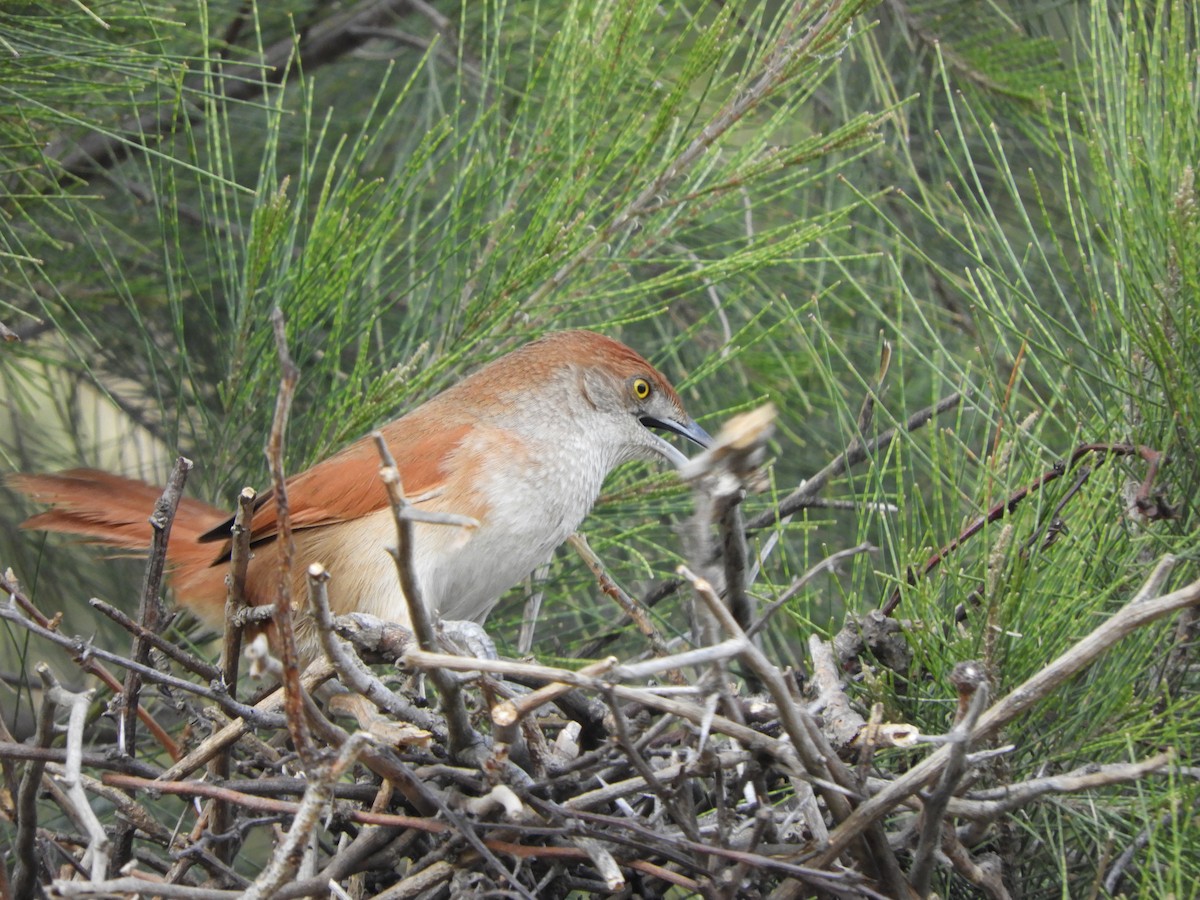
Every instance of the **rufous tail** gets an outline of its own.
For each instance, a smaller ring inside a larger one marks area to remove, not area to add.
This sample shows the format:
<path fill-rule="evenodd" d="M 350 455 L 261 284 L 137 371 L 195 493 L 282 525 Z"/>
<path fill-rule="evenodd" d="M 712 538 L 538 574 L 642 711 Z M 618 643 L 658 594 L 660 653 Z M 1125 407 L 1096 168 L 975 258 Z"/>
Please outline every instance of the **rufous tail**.
<path fill-rule="evenodd" d="M 7 477 L 9 487 L 53 507 L 22 522 L 22 528 L 80 535 L 92 543 L 140 553 L 148 552 L 154 535 L 149 520 L 163 489 L 143 482 L 92 469 L 76 469 L 54 474 L 18 474 Z M 219 625 L 223 617 L 225 593 L 225 566 L 213 566 L 222 553 L 221 544 L 200 543 L 201 536 L 228 519 L 228 513 L 195 499 L 183 498 L 178 505 L 168 544 L 168 562 L 173 583 L 181 603 L 212 624 Z"/>

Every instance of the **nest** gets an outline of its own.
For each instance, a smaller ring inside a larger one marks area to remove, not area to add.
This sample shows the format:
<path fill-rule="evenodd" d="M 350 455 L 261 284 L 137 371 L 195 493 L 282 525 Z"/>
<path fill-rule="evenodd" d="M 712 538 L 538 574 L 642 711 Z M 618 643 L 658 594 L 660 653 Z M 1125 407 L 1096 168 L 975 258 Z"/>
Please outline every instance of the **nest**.
<path fill-rule="evenodd" d="M 667 588 L 692 595 L 694 648 L 673 653 L 654 632 L 640 604 L 608 585 L 656 649 L 648 659 L 603 658 L 577 671 L 497 658 L 481 629 L 441 627 L 417 614 L 411 630 L 364 616 L 331 617 L 321 567 L 310 568 L 308 597 L 325 656 L 301 670 L 283 627 L 278 659 L 261 638 L 247 648 L 253 672 L 273 682 L 259 699 L 236 698 L 236 627 L 228 630 L 224 668 L 216 667 L 159 638 L 153 628 L 95 602 L 136 635 L 134 653 L 121 655 L 65 635 L 20 590 L 10 572 L 2 585 L 12 598 L 2 617 L 63 648 L 116 692 L 117 746 L 85 750 L 92 692 L 68 692 L 41 666 L 45 699 L 34 739 L 0 748 L 13 784 L 13 761 L 27 761 L 7 810 L 17 827 L 11 897 L 141 896 L 214 900 L 236 897 L 561 897 L 591 894 L 631 897 L 894 897 L 928 893 L 935 868 L 951 871 L 989 896 L 1007 897 L 1000 858 L 986 849 L 985 836 L 998 820 L 1047 793 L 1128 781 L 1168 767 L 1172 755 L 985 789 L 966 775 L 1006 749 L 988 746 L 998 730 L 1138 626 L 1200 601 L 1200 583 L 1150 600 L 1171 567 L 1164 563 L 1131 604 L 1008 696 L 992 703 L 981 666 L 961 663 L 946 688 L 959 707 L 949 733 L 925 738 L 909 724 L 883 722 L 878 708 L 864 718 L 844 691 L 842 680 L 866 658 L 899 669 L 908 663 L 902 628 L 880 612 L 853 621 L 832 641 L 809 638 L 810 669 L 802 677 L 771 662 L 756 636 L 770 612 L 747 601 L 740 499 L 755 482 L 772 416 L 761 410 L 733 423 L 685 474 L 697 489 L 692 554 L 702 575 L 683 567 Z M 876 763 L 879 748 L 922 746 L 937 747 L 916 763 L 889 769 Z M 165 729 L 138 699 L 150 684 L 184 727 Z M 174 761 L 164 768 L 125 751 L 138 737 L 159 744 Z M 405 578 L 404 501 L 393 482 L 400 578 Z M 66 745 L 56 747 L 54 724 L 66 712 Z M 599 573 L 600 564 L 579 539 L 576 547 Z M 127 670 L 124 684 L 108 673 L 113 665 Z M 234 614 L 235 625 L 254 618 L 251 610 Z"/>

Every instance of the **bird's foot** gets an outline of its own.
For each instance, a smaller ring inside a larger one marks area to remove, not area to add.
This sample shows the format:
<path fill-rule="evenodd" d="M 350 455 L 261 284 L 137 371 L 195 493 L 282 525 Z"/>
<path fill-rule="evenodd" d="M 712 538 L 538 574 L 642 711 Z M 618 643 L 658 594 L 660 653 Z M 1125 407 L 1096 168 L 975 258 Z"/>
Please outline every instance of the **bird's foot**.
<path fill-rule="evenodd" d="M 499 656 L 494 643 L 481 625 L 475 622 L 466 620 L 439 620 L 437 624 L 438 638 L 448 650 L 461 655 L 490 660 L 497 660 Z"/>

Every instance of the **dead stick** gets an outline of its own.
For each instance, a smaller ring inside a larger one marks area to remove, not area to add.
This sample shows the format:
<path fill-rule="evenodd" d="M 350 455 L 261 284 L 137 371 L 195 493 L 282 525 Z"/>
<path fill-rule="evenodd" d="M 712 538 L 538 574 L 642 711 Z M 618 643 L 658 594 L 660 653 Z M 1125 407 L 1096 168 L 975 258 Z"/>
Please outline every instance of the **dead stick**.
<path fill-rule="evenodd" d="M 247 486 L 240 491 L 231 531 L 231 543 L 229 571 L 226 577 L 227 589 L 220 676 L 230 696 L 236 699 L 236 693 L 242 644 L 243 628 L 239 621 L 239 615 L 246 606 L 246 582 L 249 562 L 253 512 L 257 495 L 254 489 Z M 208 813 L 210 831 L 215 835 L 226 835 L 233 827 L 233 814 L 229 805 L 217 799 L 211 804 Z M 228 778 L 232 770 L 231 748 L 225 747 L 208 763 L 211 777 L 222 780 Z M 228 865 L 237 846 L 232 839 L 216 843 L 213 851 L 219 861 Z"/>
<path fill-rule="evenodd" d="M 405 496 L 399 470 L 382 434 L 376 431 L 373 436 L 383 464 L 380 474 L 387 491 L 397 530 L 397 545 L 391 552 L 396 565 L 400 584 L 406 600 L 411 626 L 419 646 L 427 652 L 434 652 L 438 647 L 431 619 L 415 569 L 415 524 L 404 513 L 411 507 Z M 450 753 L 455 758 L 483 763 L 479 754 L 485 750 L 483 738 L 472 727 L 458 681 L 445 670 L 431 669 L 428 674 L 438 691 L 447 726 Z"/>
<path fill-rule="evenodd" d="M 314 763 L 314 749 L 306 718 L 300 678 L 300 661 L 295 639 L 293 618 L 292 577 L 294 549 L 283 461 L 283 444 L 293 396 L 300 374 L 288 351 L 283 312 L 276 306 L 271 317 L 282 373 L 273 422 L 266 450 L 272 480 L 273 498 L 276 506 L 278 561 L 278 588 L 274 620 L 282 666 L 282 678 L 285 694 L 285 710 L 288 728 L 298 755 L 306 767 Z"/>
<path fill-rule="evenodd" d="M 864 443 L 855 442 L 847 450 L 833 459 L 821 470 L 807 479 L 773 509 L 768 510 L 751 520 L 747 525 L 747 532 L 767 527 L 805 508 L 832 479 L 860 462 L 864 461 L 874 452 L 887 446 L 902 432 L 912 432 L 926 424 L 934 418 L 958 406 L 964 397 L 956 391 L 934 404 L 911 415 L 902 426 L 889 429 Z"/>
<path fill-rule="evenodd" d="M 242 629 L 235 624 L 246 605 L 245 588 L 249 562 L 253 512 L 257 495 L 252 487 L 244 487 L 239 494 L 231 532 L 230 568 L 227 577 L 227 594 L 225 610 L 225 625 L 222 650 L 222 672 L 224 681 L 231 697 L 236 697 L 236 691 L 241 653 Z"/>
<path fill-rule="evenodd" d="M 282 727 L 283 723 L 275 715 L 286 703 L 282 692 L 276 691 L 261 700 L 254 707 L 245 707 L 249 714 L 235 719 L 204 741 L 187 755 L 176 762 L 159 776 L 163 781 L 172 781 L 189 774 L 204 765 L 218 753 L 239 740 L 254 727 Z M 333 668 L 326 660 L 318 660 L 311 664 L 302 677 L 301 685 L 311 691 L 333 675 Z"/>
<path fill-rule="evenodd" d="M 45 764 L 44 760 L 31 759 L 25 767 L 18 791 L 16 809 L 17 835 L 14 847 L 15 855 L 15 868 L 13 884 L 13 900 L 32 900 L 36 895 L 38 867 L 38 857 L 36 853 L 37 815 L 37 797 L 40 790 Z M 48 749 L 54 735 L 54 715 L 56 706 L 52 693 L 48 689 L 44 693 L 38 713 L 35 740 L 36 747 Z M 40 675 L 46 664 L 40 663 L 37 668 Z"/>
<path fill-rule="evenodd" d="M 163 610 L 161 593 L 171 527 L 192 462 L 181 455 L 176 461 L 164 492 L 157 502 L 149 520 L 153 530 L 152 544 L 144 576 L 139 606 L 138 620 L 145 631 L 155 633 L 161 628 Z M 118 746 L 131 755 L 135 753 L 137 713 L 141 683 L 140 673 L 135 669 L 129 669 L 126 674 L 123 695 L 123 713 L 119 723 Z M 151 644 L 143 635 L 135 638 L 131 657 L 143 666 L 149 663 Z"/>
<path fill-rule="evenodd" d="M 1169 594 L 1145 600 L 1146 588 L 1161 582 L 1175 561 L 1169 555 L 1161 562 L 1143 588 L 1129 603 L 1052 662 L 997 702 L 982 715 L 971 736 L 972 744 L 986 740 L 1034 705 L 1047 697 L 1071 678 L 1089 666 L 1126 636 L 1154 621 L 1200 603 L 1200 579 Z M 831 833 L 829 845 L 816 857 L 817 865 L 827 864 L 836 859 L 843 849 L 869 826 L 939 775 L 950 759 L 950 747 L 942 747 L 857 807 L 849 819 L 843 822 Z"/>
<path fill-rule="evenodd" d="M 216 667 L 160 635 L 146 628 L 119 609 L 98 598 L 90 598 L 89 605 L 167 657 L 178 663 L 191 672 L 211 682 L 220 678 L 220 670 Z"/>
<path fill-rule="evenodd" d="M 952 796 L 966 770 L 966 758 L 970 745 L 970 735 L 987 701 L 988 693 L 986 676 L 981 665 L 972 661 L 955 665 L 951 678 L 959 692 L 960 705 L 966 700 L 966 711 L 948 735 L 949 759 L 941 774 L 937 788 L 928 797 L 924 805 L 918 843 L 910 869 L 910 882 L 919 897 L 928 896 L 933 872 L 935 849 L 940 846 L 944 824 L 942 819 Z"/>

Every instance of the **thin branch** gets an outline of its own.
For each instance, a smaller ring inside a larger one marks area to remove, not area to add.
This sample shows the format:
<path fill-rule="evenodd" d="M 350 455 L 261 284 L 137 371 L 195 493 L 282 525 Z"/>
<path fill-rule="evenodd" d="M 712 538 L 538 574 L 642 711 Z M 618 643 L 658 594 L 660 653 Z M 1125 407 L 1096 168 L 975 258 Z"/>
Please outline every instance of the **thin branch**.
<path fill-rule="evenodd" d="M 942 414 L 957 407 L 963 401 L 963 393 L 955 392 L 942 399 L 935 404 L 913 413 L 901 426 L 889 429 L 865 442 L 852 441 L 851 446 L 832 460 L 818 472 L 807 479 L 772 510 L 768 510 L 752 519 L 747 525 L 747 531 L 753 531 L 768 527 L 808 506 L 831 480 L 891 444 L 900 434 L 913 432 Z"/>
<path fill-rule="evenodd" d="M 382 434 L 376 431 L 373 435 L 383 464 L 380 474 L 388 494 L 397 532 L 397 546 L 390 551 L 395 562 L 402 591 L 406 601 L 411 627 L 420 647 L 427 652 L 434 652 L 438 645 L 432 622 L 416 573 L 414 554 L 415 537 L 413 521 L 404 514 L 410 505 L 404 494 L 399 470 Z M 485 741 L 471 725 L 458 681 L 442 670 L 436 669 L 428 672 L 439 693 L 448 731 L 449 749 L 452 757 L 482 762 L 481 753 L 485 752 Z"/>
<path fill-rule="evenodd" d="M 300 660 L 294 633 L 294 609 L 292 593 L 294 548 L 283 458 L 283 445 L 293 397 L 300 374 L 289 353 L 283 313 L 279 307 L 274 307 L 271 318 L 282 374 L 271 431 L 265 451 L 272 478 L 272 496 L 275 507 L 278 532 L 275 542 L 278 560 L 278 590 L 275 604 L 274 627 L 281 659 L 287 723 L 297 752 L 305 766 L 314 763 L 314 748 L 303 710 L 304 702 L 300 678 Z"/>
<path fill-rule="evenodd" d="M 767 623 L 773 614 L 795 597 L 818 575 L 827 571 L 833 571 L 840 562 L 846 559 L 865 552 L 873 552 L 876 548 L 871 544 L 864 542 L 858 545 L 832 553 L 825 559 L 813 566 L 793 582 L 778 598 L 768 605 L 746 631 L 747 637 L 754 637 Z"/>
<path fill-rule="evenodd" d="M 231 715 L 251 717 L 259 727 L 273 727 L 284 722 L 282 716 L 264 716 L 256 713 L 253 707 L 235 701 L 223 691 L 206 685 L 194 683 L 146 665 L 139 664 L 123 656 L 95 645 L 78 636 L 70 636 L 40 625 L 26 617 L 12 604 L 0 604 L 0 619 L 10 622 L 45 640 L 65 649 L 77 658 L 90 662 L 90 658 L 98 659 L 126 669 L 137 669 L 143 680 L 187 692 L 214 702 Z M 174 757 L 179 755 L 178 747 L 164 730 L 161 735 L 155 730 L 155 736 Z M 121 684 L 109 673 L 115 688 L 119 694 Z M 142 714 L 142 723 L 153 722 L 152 717 Z M 97 667 L 83 666 L 87 672 L 95 672 Z M 155 722 L 153 727 L 162 730 Z"/>
<path fill-rule="evenodd" d="M 256 491 L 250 487 L 245 487 L 239 492 L 236 511 L 231 529 L 231 546 L 225 610 L 225 624 L 222 649 L 222 677 L 231 697 L 236 697 L 242 641 L 242 629 L 235 624 L 241 612 L 246 606 L 246 583 L 249 561 L 251 556 L 250 543 L 254 507 L 257 497 Z"/>
<path fill-rule="evenodd" d="M 237 717 L 219 731 L 203 741 L 193 750 L 176 762 L 159 776 L 163 781 L 172 781 L 186 776 L 207 763 L 216 755 L 239 740 L 254 727 L 286 728 L 285 717 L 278 712 L 286 706 L 284 690 L 280 689 L 274 691 L 253 706 L 234 704 L 245 711 L 246 715 L 235 713 Z M 333 675 L 333 669 L 326 660 L 318 660 L 313 662 L 301 677 L 301 686 L 306 692 L 311 692 Z"/>
<path fill-rule="evenodd" d="M 45 759 L 30 759 L 25 768 L 17 794 L 16 811 L 17 836 L 14 843 L 15 867 L 12 887 L 14 900 L 32 900 L 36 895 L 37 881 L 40 859 L 36 852 L 37 816 L 37 799 L 45 766 Z M 34 743 L 35 748 L 49 750 L 54 734 L 54 716 L 56 705 L 52 692 L 46 690 L 39 708 Z M 36 669 L 43 682 L 47 681 L 48 667 L 40 662 Z M 61 752 L 65 759 L 66 751 Z"/>
<path fill-rule="evenodd" d="M 161 629 L 164 616 L 162 592 L 170 532 L 192 462 L 183 456 L 177 458 L 170 478 L 149 519 L 153 532 L 151 547 L 145 570 L 139 605 L 138 621 L 141 625 L 141 635 L 135 638 L 131 657 L 137 664 L 148 665 L 152 643 L 145 637 L 145 633 L 156 633 Z M 122 698 L 123 711 L 119 722 L 118 745 L 126 752 L 134 756 L 136 745 L 136 728 L 141 678 L 137 669 L 127 669 Z M 119 852 L 118 859 L 125 855 Z"/>
<path fill-rule="evenodd" d="M 727 735 L 748 747 L 761 751 L 790 766 L 796 766 L 796 756 L 790 744 L 723 716 L 713 714 L 699 704 L 689 703 L 645 689 L 631 687 L 584 675 L 580 672 L 554 667 L 519 663 L 503 660 L 470 659 L 441 653 L 429 653 L 419 650 L 409 650 L 402 659 L 403 665 L 427 671 L 440 667 L 452 670 L 495 672 L 499 674 L 518 674 L 547 683 L 561 682 L 601 694 L 612 688 L 620 699 L 671 714 L 701 726 L 707 722 L 712 731 Z M 609 672 L 614 680 L 621 675 L 618 667 Z M 656 661 L 670 665 L 671 659 Z"/>
<path fill-rule="evenodd" d="M 1200 579 L 1173 592 L 1151 599 L 1144 598 L 1141 592 L 1120 610 L 1061 655 L 988 709 L 981 717 L 971 736 L 972 743 L 984 742 L 1030 708 L 1050 695 L 1070 679 L 1088 667 L 1125 637 L 1153 622 L 1200 603 Z M 950 747 L 942 747 L 857 807 L 850 818 L 843 822 L 831 833 L 828 847 L 818 855 L 817 861 L 831 861 L 867 827 L 937 777 L 950 760 Z M 1162 572 L 1173 563 L 1173 558 L 1166 556 L 1150 579 L 1161 580 Z"/>
<path fill-rule="evenodd" d="M 574 689 L 571 685 L 559 682 L 554 682 L 518 697 L 505 699 L 491 707 L 491 716 L 497 727 L 508 727 L 517 723 L 547 703 L 553 702 L 564 694 Z M 591 664 L 580 669 L 579 674 L 590 677 L 596 677 L 606 674 L 617 664 L 616 657 L 610 657 Z"/>
<path fill-rule="evenodd" d="M 81 756 L 82 765 L 90 769 L 109 770 L 149 778 L 155 778 L 160 772 L 159 768 L 142 761 L 101 751 L 84 751 Z M 66 751 L 62 748 L 41 745 L 36 743 L 0 741 L 0 760 L 24 760 L 42 763 L 66 763 Z"/>
<path fill-rule="evenodd" d="M 610 576 L 604 566 L 603 562 L 588 544 L 586 536 L 579 532 L 575 532 L 568 538 L 568 542 L 584 562 L 595 577 L 602 592 L 613 599 L 649 642 L 655 653 L 661 656 L 669 655 L 670 651 L 666 642 L 651 620 L 647 610 L 621 588 Z M 678 683 L 683 683 L 682 673 L 676 672 L 668 676 Z"/>
<path fill-rule="evenodd" d="M 194 674 L 209 681 L 215 681 L 221 678 L 221 670 L 175 643 L 148 629 L 116 607 L 98 598 L 90 598 L 89 605 L 156 650 Z"/>
<path fill-rule="evenodd" d="M 987 702 L 988 694 L 986 675 L 979 663 L 958 663 L 952 672 L 951 679 L 959 691 L 960 700 L 968 699 L 966 712 L 949 733 L 949 757 L 941 773 L 937 787 L 925 801 L 918 843 L 910 869 L 910 881 L 918 896 L 925 897 L 929 892 L 933 872 L 934 852 L 942 843 L 943 817 L 950 800 L 966 770 L 966 758 L 970 745 L 970 736 Z"/>
<path fill-rule="evenodd" d="M 428 732 L 437 729 L 440 723 L 429 712 L 418 708 L 391 690 L 365 666 L 355 653 L 351 644 L 334 633 L 333 618 L 329 606 L 327 584 L 331 575 L 320 564 L 314 563 L 308 569 L 309 604 L 312 610 L 318 636 L 327 658 L 337 673 L 340 681 L 353 691 L 353 696 L 365 698 L 377 708 L 406 722 L 412 722 Z"/>
<path fill-rule="evenodd" d="M 220 678 L 232 698 L 236 697 L 243 632 L 239 616 L 247 606 L 246 595 L 246 583 L 251 552 L 250 543 L 254 505 L 258 494 L 252 487 L 244 487 L 239 493 L 231 533 L 229 572 L 226 576 L 225 626 L 223 632 Z M 231 806 L 218 799 L 209 806 L 208 817 L 211 831 L 217 835 L 227 835 L 232 831 L 233 813 Z M 209 764 L 209 772 L 214 779 L 227 779 L 232 771 L 232 757 L 228 748 L 223 748 Z M 218 844 L 215 850 L 217 858 L 224 863 L 231 863 L 236 846 L 232 839 Z"/>
<path fill-rule="evenodd" d="M 43 666 L 37 671 L 54 703 L 68 706 L 70 710 L 67 731 L 67 753 L 65 765 L 59 778 L 65 791 L 59 798 L 61 803 L 66 799 L 64 809 L 88 836 L 88 844 L 80 865 L 89 872 L 89 879 L 96 881 L 105 879 L 109 868 L 112 840 L 89 803 L 81 782 L 83 737 L 90 705 L 94 691 L 76 693 L 63 689 L 50 674 L 48 667 Z"/>

